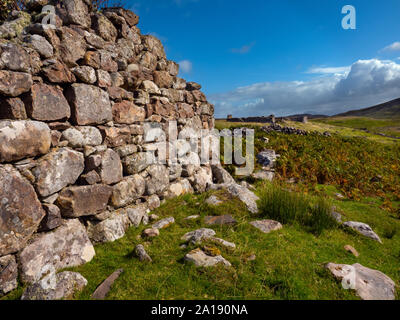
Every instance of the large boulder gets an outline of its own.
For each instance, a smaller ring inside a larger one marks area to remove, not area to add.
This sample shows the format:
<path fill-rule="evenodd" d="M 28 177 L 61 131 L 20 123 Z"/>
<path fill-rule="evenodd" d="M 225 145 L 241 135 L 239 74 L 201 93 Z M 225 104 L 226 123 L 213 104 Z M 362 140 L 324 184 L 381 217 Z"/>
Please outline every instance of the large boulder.
<path fill-rule="evenodd" d="M 18 284 L 17 280 L 18 276 L 18 267 L 14 256 L 8 255 L 9 256 L 0 257 L 0 297 L 5 294 L 17 288 Z"/>
<path fill-rule="evenodd" d="M 34 190 L 34 189 L 26 179 L 22 177 L 20 173 L 10 165 L 0 166 L 0 252 L 0 256 L 19 251 L 25 245 L 27 241 L 36 230 L 45 214 Z"/>
<path fill-rule="evenodd" d="M 23 282 L 33 283 L 38 281 L 51 270 L 58 270 L 81 265 L 91 261 L 95 254 L 94 248 L 88 237 L 85 229 L 78 219 L 64 220 L 64 224 L 52 232 L 40 234 L 27 246 L 19 253 L 20 275 Z"/>
<path fill-rule="evenodd" d="M 395 300 L 395 284 L 393 280 L 378 270 L 374 270 L 363 266 L 357 263 L 351 266 L 347 265 L 330 263 L 325 266 L 333 275 L 336 279 L 340 280 L 347 289 L 353 289 L 362 300 Z"/>
<path fill-rule="evenodd" d="M 70 107 L 67 101 L 64 96 L 61 87 L 52 86 L 45 84 L 37 83 L 32 86 L 31 92 L 25 100 L 26 110 L 29 117 L 36 120 L 43 121 L 54 121 L 64 119 L 68 119 L 71 114 Z"/>
<path fill-rule="evenodd" d="M 9 162 L 19 160 L 28 157 L 44 154 L 48 152 L 51 144 L 51 136 L 49 127 L 45 123 L 33 121 L 27 121 L 23 120 L 17 121 L 4 120 L 0 122 L 0 162 Z"/>
<path fill-rule="evenodd" d="M 81 290 L 86 286 L 88 282 L 81 274 L 75 272 L 65 271 L 57 274 L 52 272 L 39 281 L 34 283 L 25 290 L 20 300 L 56 300 L 67 299 L 72 298 L 75 293 Z"/>
<path fill-rule="evenodd" d="M 0 94 L 7 96 L 15 97 L 27 92 L 31 89 L 33 82 L 31 74 L 20 72 L 14 72 L 10 71 L 0 70 Z"/>
<path fill-rule="evenodd" d="M 91 215 L 95 215 L 105 210 L 112 192 L 112 187 L 101 185 L 92 185 L 88 186 L 75 186 L 66 188 L 61 191 L 57 200 L 57 203 L 60 208 L 62 215 L 66 217 L 78 217 Z"/>
<path fill-rule="evenodd" d="M 74 184 L 84 169 L 84 157 L 82 153 L 66 148 L 63 148 L 53 151 L 40 159 L 36 167 L 31 170 L 36 179 L 36 189 L 42 197 L 46 197 L 59 191 L 63 188 L 71 184 Z"/>
<path fill-rule="evenodd" d="M 75 83 L 67 91 L 66 96 L 72 108 L 72 117 L 75 123 L 79 125 L 101 124 L 112 120 L 112 111 L 108 93 L 95 86 Z"/>
<path fill-rule="evenodd" d="M 123 207 L 132 203 L 143 195 L 145 191 L 145 180 L 139 175 L 137 174 L 132 176 L 125 178 L 117 184 L 113 186 L 113 191 L 112 195 L 111 200 L 112 205 L 118 208 Z"/>

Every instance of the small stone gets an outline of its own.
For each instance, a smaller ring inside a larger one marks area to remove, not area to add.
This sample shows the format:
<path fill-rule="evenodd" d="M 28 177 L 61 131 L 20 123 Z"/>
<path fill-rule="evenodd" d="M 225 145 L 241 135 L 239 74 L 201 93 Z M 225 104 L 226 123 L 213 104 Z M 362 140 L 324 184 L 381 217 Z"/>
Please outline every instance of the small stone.
<path fill-rule="evenodd" d="M 275 174 L 273 171 L 265 170 L 259 170 L 252 174 L 252 176 L 253 178 L 258 180 L 273 181 Z"/>
<path fill-rule="evenodd" d="M 151 238 L 158 237 L 160 234 L 159 230 L 154 228 L 151 228 L 144 230 L 142 234 L 142 237 L 145 238 Z"/>
<path fill-rule="evenodd" d="M 181 239 L 192 244 L 198 244 L 205 240 L 207 240 L 215 236 L 216 234 L 214 230 L 205 228 L 203 228 L 190 232 L 186 233 Z"/>
<path fill-rule="evenodd" d="M 250 224 L 264 233 L 268 234 L 268 233 L 282 229 L 282 225 L 279 222 L 271 220 L 263 220 L 261 221 L 256 221 L 250 222 Z"/>
<path fill-rule="evenodd" d="M 219 264 L 223 264 L 225 266 L 230 267 L 231 265 L 229 261 L 228 261 L 220 255 L 215 256 L 215 257 L 208 255 L 200 249 L 195 249 L 187 254 L 184 258 L 185 261 L 193 263 L 197 267 L 211 267 L 215 266 Z"/>
<path fill-rule="evenodd" d="M 160 207 L 160 198 L 156 195 L 151 195 L 147 200 L 147 202 L 149 210 L 153 210 Z M 152 215 L 155 216 L 157 215 Z M 158 217 L 157 218 L 158 220 Z"/>
<path fill-rule="evenodd" d="M 48 231 L 52 230 L 56 228 L 62 224 L 62 220 L 60 210 L 56 205 L 52 204 L 44 204 L 42 205 L 46 213 L 46 215 L 41 222 L 38 231 L 42 232 L 43 231 Z"/>
<path fill-rule="evenodd" d="M 192 215 L 187 217 L 183 220 L 189 221 L 192 220 L 196 220 L 200 218 L 200 215 Z"/>
<path fill-rule="evenodd" d="M 231 216 L 233 215 L 223 215 L 221 216 L 209 216 L 205 217 L 204 221 L 206 225 L 228 225 L 232 226 L 237 224 L 237 221 Z"/>
<path fill-rule="evenodd" d="M 149 217 L 149 221 L 153 222 L 159 219 L 159 216 L 155 214 L 151 214 Z"/>
<path fill-rule="evenodd" d="M 359 257 L 359 254 L 355 248 L 349 245 L 347 245 L 343 248 L 348 252 L 349 252 L 355 256 L 355 257 Z"/>
<path fill-rule="evenodd" d="M 170 217 L 163 219 L 154 224 L 153 224 L 152 228 L 157 229 L 165 229 L 169 227 L 170 226 L 175 223 L 175 219 L 173 217 Z"/>
<path fill-rule="evenodd" d="M 140 227 L 138 226 L 143 222 L 144 225 L 145 223 L 145 217 L 147 217 L 147 212 L 148 208 L 147 208 L 146 204 L 142 203 L 135 206 L 124 209 L 127 214 L 132 225 L 136 227 Z"/>
<path fill-rule="evenodd" d="M 96 73 L 94 69 L 92 67 L 88 66 L 79 66 L 72 69 L 71 70 L 75 75 L 78 78 L 82 81 L 88 84 L 94 84 L 97 80 Z"/>
<path fill-rule="evenodd" d="M 223 203 L 222 201 L 217 198 L 219 197 L 214 196 L 210 196 L 205 202 L 210 205 L 214 206 L 218 206 L 218 205 Z"/>
<path fill-rule="evenodd" d="M 113 284 L 119 277 L 123 272 L 125 270 L 121 269 L 119 269 L 113 273 L 105 280 L 100 284 L 92 295 L 91 298 L 94 300 L 104 300 L 109 292 Z"/>
<path fill-rule="evenodd" d="M 139 259 L 140 261 L 145 262 L 152 262 L 152 260 L 150 256 L 147 253 L 143 245 L 139 244 L 141 245 L 137 245 L 135 249 L 135 253 Z"/>
<path fill-rule="evenodd" d="M 208 240 L 216 244 L 221 245 L 226 248 L 229 249 L 235 249 L 236 247 L 236 245 L 234 243 L 226 241 L 226 240 L 214 237 L 212 237 Z"/>
<path fill-rule="evenodd" d="M 370 226 L 364 223 L 358 222 L 349 221 L 344 223 L 343 224 L 343 225 L 354 230 L 359 233 L 380 243 L 382 243 L 382 242 L 379 236 L 374 232 Z"/>

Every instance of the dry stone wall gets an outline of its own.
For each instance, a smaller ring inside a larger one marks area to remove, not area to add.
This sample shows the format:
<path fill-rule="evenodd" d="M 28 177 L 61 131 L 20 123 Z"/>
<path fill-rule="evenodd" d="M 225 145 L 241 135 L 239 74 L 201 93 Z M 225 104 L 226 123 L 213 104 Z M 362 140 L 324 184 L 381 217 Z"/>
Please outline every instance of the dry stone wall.
<path fill-rule="evenodd" d="M 28 6 L 29 12 L 14 12 L 11 19 L 0 25 L 0 296 L 12 290 L 17 286 L 17 275 L 23 282 L 34 283 L 50 272 L 88 262 L 95 254 L 93 243 L 113 241 L 123 236 L 127 228 L 147 223 L 149 211 L 158 207 L 163 199 L 194 191 L 203 192 L 212 181 L 212 171 L 208 165 L 201 165 L 197 154 L 188 153 L 185 161 L 172 164 L 149 164 L 146 151 L 157 151 L 157 142 L 145 137 L 146 127 L 158 127 L 166 130 L 171 120 L 177 120 L 177 133 L 189 128 L 197 131 L 214 127 L 214 109 L 200 90 L 201 86 L 178 77 L 179 65 L 168 60 L 161 42 L 153 36 L 141 34 L 138 27 L 139 17 L 132 12 L 121 8 L 112 8 L 94 13 L 86 0 L 66 0 L 62 1 L 30 0 Z M 55 29 L 43 24 L 42 6 L 50 4 L 56 7 Z"/>

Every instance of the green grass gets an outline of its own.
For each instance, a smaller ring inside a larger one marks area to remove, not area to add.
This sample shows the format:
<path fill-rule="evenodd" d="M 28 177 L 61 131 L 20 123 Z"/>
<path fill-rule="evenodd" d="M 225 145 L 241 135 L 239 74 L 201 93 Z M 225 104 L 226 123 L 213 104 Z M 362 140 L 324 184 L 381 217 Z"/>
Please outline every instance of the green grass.
<path fill-rule="evenodd" d="M 75 299 L 89 299 L 96 288 L 106 277 L 119 268 L 126 270 L 112 287 L 107 299 L 308 299 L 358 299 L 354 292 L 342 289 L 341 285 L 324 269 L 324 265 L 329 262 L 351 264 L 358 262 L 368 267 L 382 271 L 399 284 L 400 280 L 399 258 L 400 254 L 400 234 L 396 233 L 390 238 L 384 238 L 387 228 L 400 227 L 400 222 L 385 211 L 379 208 L 379 202 L 332 201 L 345 219 L 367 222 L 383 238 L 383 245 L 341 228 L 327 229 L 317 236 L 299 224 L 284 224 L 284 229 L 264 235 L 247 223 L 251 221 L 264 218 L 263 214 L 251 216 L 240 201 L 233 199 L 223 191 L 219 191 L 215 194 L 226 201 L 220 207 L 208 206 L 204 201 L 211 194 L 195 195 L 188 195 L 168 201 L 153 213 L 163 217 L 174 216 L 177 222 L 169 228 L 161 231 L 161 236 L 147 243 L 138 238 L 145 227 L 131 228 L 123 238 L 115 242 L 96 246 L 96 256 L 90 263 L 73 269 L 88 279 L 88 286 Z M 217 232 L 217 236 L 236 244 L 237 248 L 233 251 L 220 248 L 222 255 L 232 263 L 233 268 L 223 268 L 199 269 L 182 261 L 185 254 L 196 247 L 181 249 L 181 236 L 187 232 L 204 226 L 203 218 L 208 215 L 220 215 L 231 214 L 238 220 L 238 225 L 231 227 L 211 227 Z M 147 251 L 153 259 L 153 263 L 141 263 L 132 254 L 134 246 L 144 242 Z M 357 259 L 344 250 L 346 244 L 352 245 L 361 254 Z M 202 220 L 186 222 L 183 218 L 194 214 L 201 214 Z M 21 288 L 5 298 L 18 298 L 22 292 Z M 256 254 L 256 261 L 246 261 L 251 254 Z M 257 192 L 262 193 L 262 186 Z"/>
<path fill-rule="evenodd" d="M 372 133 L 380 133 L 395 137 L 400 137 L 400 118 L 394 119 L 376 119 L 364 117 L 333 117 L 335 118 L 317 119 L 313 121 L 331 125 L 342 127 L 352 128 L 362 130 L 368 130 Z"/>

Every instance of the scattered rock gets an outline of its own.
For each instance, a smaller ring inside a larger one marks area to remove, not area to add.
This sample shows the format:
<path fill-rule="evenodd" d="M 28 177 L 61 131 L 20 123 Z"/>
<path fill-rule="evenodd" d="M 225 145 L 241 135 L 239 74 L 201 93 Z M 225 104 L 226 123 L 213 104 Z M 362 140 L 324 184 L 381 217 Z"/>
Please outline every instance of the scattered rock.
<path fill-rule="evenodd" d="M 196 220 L 201 217 L 198 215 L 192 215 L 187 217 L 184 219 L 188 221 L 192 220 Z"/>
<path fill-rule="evenodd" d="M 86 286 L 88 282 L 80 273 L 66 271 L 56 274 L 53 272 L 46 276 L 44 278 L 28 287 L 24 292 L 20 300 L 56 300 L 67 299 L 71 298 L 77 292 L 82 290 Z"/>
<path fill-rule="evenodd" d="M 145 238 L 151 238 L 158 237 L 160 234 L 159 229 L 151 228 L 144 230 L 142 234 L 142 237 Z"/>
<path fill-rule="evenodd" d="M 355 256 L 355 257 L 359 257 L 359 254 L 355 248 L 349 245 L 347 245 L 343 248 L 348 252 L 349 252 Z"/>
<path fill-rule="evenodd" d="M 342 215 L 339 213 L 333 210 L 331 211 L 331 215 L 340 225 L 342 222 Z"/>
<path fill-rule="evenodd" d="M 231 216 L 233 215 L 224 215 L 220 216 L 206 216 L 204 220 L 205 224 L 210 226 L 213 225 L 228 225 L 232 226 L 237 224 L 237 221 Z"/>
<path fill-rule="evenodd" d="M 192 244 L 198 244 L 205 240 L 207 240 L 214 237 L 216 234 L 214 230 L 205 228 L 203 228 L 190 232 L 186 233 L 181 239 Z"/>
<path fill-rule="evenodd" d="M 137 245 L 135 249 L 135 252 L 140 261 L 145 262 L 152 262 L 152 260 L 150 256 L 147 253 L 143 245 L 139 244 L 141 245 Z"/>
<path fill-rule="evenodd" d="M 359 296 L 364 300 L 395 300 L 395 282 L 387 276 L 381 272 L 376 270 L 370 269 L 359 264 L 349 265 L 345 265 L 330 263 L 325 266 L 326 268 L 331 271 L 335 278 L 342 282 L 346 287 L 355 290 L 358 296 Z"/>
<path fill-rule="evenodd" d="M 279 223 L 279 222 L 271 220 L 263 220 L 259 221 L 256 221 L 250 222 L 250 224 L 264 233 L 268 234 L 268 233 L 282 229 L 282 224 Z"/>
<path fill-rule="evenodd" d="M 246 206 L 249 211 L 254 214 L 258 213 L 257 201 L 260 199 L 252 192 L 246 188 L 239 185 L 235 183 L 236 184 L 232 184 L 227 187 L 227 191 L 233 196 L 238 197 Z"/>
<path fill-rule="evenodd" d="M 259 170 L 252 174 L 252 177 L 258 180 L 263 180 L 272 182 L 274 178 L 275 174 L 275 172 L 267 170 Z"/>
<path fill-rule="evenodd" d="M 121 269 L 118 269 L 99 285 L 93 294 L 92 293 L 91 299 L 96 300 L 104 300 L 109 292 L 113 284 L 119 277 L 123 272 L 125 270 Z"/>
<path fill-rule="evenodd" d="M 265 167 L 273 168 L 275 164 L 276 160 L 276 159 L 280 156 L 276 154 L 274 150 L 264 150 L 257 155 L 257 159 L 258 163 Z"/>
<path fill-rule="evenodd" d="M 215 266 L 219 264 L 223 264 L 225 266 L 229 267 L 231 266 L 230 262 L 225 259 L 221 255 L 213 256 L 208 255 L 200 249 L 196 249 L 192 251 L 185 255 L 184 260 L 188 262 L 193 263 L 197 267 L 211 267 Z"/>
<path fill-rule="evenodd" d="M 374 232 L 370 226 L 364 223 L 358 222 L 349 221 L 344 223 L 343 224 L 343 225 L 354 230 L 359 233 L 380 243 L 382 243 L 382 242 L 379 236 Z"/>
<path fill-rule="evenodd" d="M 169 217 L 164 219 L 163 219 L 159 221 L 154 224 L 153 224 L 152 228 L 157 229 L 163 229 L 167 228 L 171 225 L 175 223 L 175 219 L 173 217 Z"/>
<path fill-rule="evenodd" d="M 218 206 L 218 205 L 223 203 L 222 201 L 217 198 L 219 197 L 217 197 L 213 195 L 214 196 L 210 196 L 208 199 L 207 198 L 205 202 L 210 205 L 214 206 Z"/>
<path fill-rule="evenodd" d="M 236 245 L 234 243 L 226 241 L 226 240 L 220 238 L 212 237 L 208 240 L 216 244 L 221 245 L 226 248 L 229 249 L 235 249 L 236 247 Z"/>

